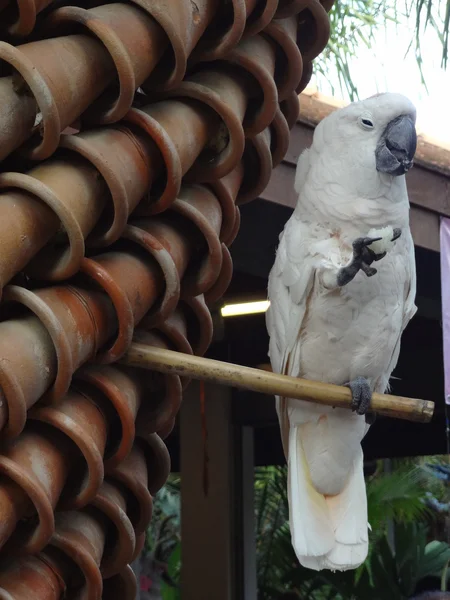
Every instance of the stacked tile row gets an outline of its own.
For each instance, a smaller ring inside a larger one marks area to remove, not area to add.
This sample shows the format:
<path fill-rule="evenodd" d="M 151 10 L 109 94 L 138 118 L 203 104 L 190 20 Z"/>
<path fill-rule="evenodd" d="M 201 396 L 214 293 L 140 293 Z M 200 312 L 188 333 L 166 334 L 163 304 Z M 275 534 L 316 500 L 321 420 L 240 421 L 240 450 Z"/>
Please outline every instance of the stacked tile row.
<path fill-rule="evenodd" d="M 134 599 L 137 585 L 129 565 L 142 549 L 152 512 L 152 496 L 166 483 L 171 461 L 164 441 L 173 428 L 188 379 L 125 367 L 119 362 L 133 341 L 203 356 L 212 340 L 212 321 L 209 309 L 225 293 L 233 272 L 229 248 L 239 229 L 239 205 L 258 197 L 287 151 L 290 131 L 298 115 L 298 94 L 310 80 L 313 61 L 328 43 L 330 2 L 314 0 L 133 0 L 127 3 L 83 2 L 82 7 L 58 0 L 0 0 L 0 175 L 0 598 L 51 600 Z"/>

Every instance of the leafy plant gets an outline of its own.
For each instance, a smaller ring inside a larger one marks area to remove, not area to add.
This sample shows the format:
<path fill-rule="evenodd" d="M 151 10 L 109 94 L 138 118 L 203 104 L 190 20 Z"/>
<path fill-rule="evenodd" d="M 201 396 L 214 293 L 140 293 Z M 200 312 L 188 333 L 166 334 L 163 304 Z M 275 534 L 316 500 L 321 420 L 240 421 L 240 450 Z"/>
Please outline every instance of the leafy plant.
<path fill-rule="evenodd" d="M 287 468 L 278 466 L 263 467 L 255 469 L 255 498 L 257 559 L 259 600 L 274 600 L 287 591 L 298 593 L 300 598 L 313 600 L 404 600 L 414 593 L 418 581 L 427 576 L 441 577 L 446 587 L 450 557 L 450 547 L 444 542 L 428 541 L 428 528 L 426 522 L 431 516 L 426 504 L 429 477 L 417 460 L 400 463 L 392 474 L 383 473 L 380 463 L 375 473 L 367 482 L 368 512 L 372 530 L 370 534 L 370 553 L 366 562 L 358 570 L 341 573 L 321 572 L 317 573 L 300 566 L 293 550 L 290 537 L 287 492 Z M 163 600 L 181 600 L 179 587 L 181 560 L 180 520 L 180 477 L 172 476 L 155 499 L 154 510 L 155 518 L 148 533 L 146 548 L 156 566 L 162 570 L 161 593 Z M 394 519 L 395 554 L 389 545 L 387 533 L 387 519 Z"/>
<path fill-rule="evenodd" d="M 153 581 L 157 581 L 155 586 L 160 586 L 163 600 L 179 600 L 180 596 L 179 585 L 179 580 L 181 560 L 180 515 L 180 478 L 176 475 L 171 475 L 166 484 L 158 493 L 154 499 L 153 508 L 153 516 L 150 526 L 147 531 L 144 553 L 144 560 L 148 565 L 149 561 Z"/>
<path fill-rule="evenodd" d="M 394 524 L 394 531 L 396 546 L 395 554 L 389 544 L 386 536 L 382 536 L 377 540 L 374 550 L 358 577 L 352 572 L 329 574 L 325 576 L 336 595 L 329 597 L 341 600 L 401 600 L 406 600 L 414 594 L 418 583 L 422 579 L 429 576 L 441 577 L 450 558 L 450 548 L 446 543 L 433 541 L 427 544 L 427 528 L 425 524 L 412 522 L 405 524 Z"/>
<path fill-rule="evenodd" d="M 383 600 L 387 597 L 393 600 L 404 600 L 411 597 L 414 593 L 418 582 L 425 577 L 430 576 L 440 577 L 450 557 L 450 548 L 446 543 L 434 541 L 427 543 L 427 527 L 424 523 L 410 522 L 408 523 L 394 523 L 395 549 L 395 554 L 391 548 L 385 536 L 378 540 L 376 547 L 366 567 L 366 576 L 361 578 L 353 589 L 353 594 L 358 598 L 364 598 L 368 600 Z"/>
<path fill-rule="evenodd" d="M 367 482 L 367 489 L 369 520 L 372 526 L 370 537 L 370 553 L 367 561 L 358 570 L 341 573 L 322 572 L 316 573 L 300 566 L 292 549 L 288 521 L 286 467 L 264 467 L 256 470 L 255 481 L 259 599 L 267 600 L 279 597 L 284 590 L 297 590 L 302 597 L 314 600 L 349 600 L 353 599 L 376 600 L 388 598 L 394 600 L 408 598 L 408 594 L 413 592 L 418 580 L 427 575 L 440 576 L 450 556 L 450 550 L 447 544 L 436 542 L 427 543 L 427 526 L 422 521 L 430 514 L 424 500 L 426 496 L 423 470 L 419 467 L 402 468 L 390 474 L 382 473 L 380 468 Z M 387 532 L 387 518 L 391 518 L 395 521 L 394 532 L 396 550 L 395 555 L 389 546 Z"/>
<path fill-rule="evenodd" d="M 167 573 L 172 583 L 164 581 L 161 587 L 161 594 L 162 600 L 181 600 L 181 594 L 179 585 L 173 585 L 173 582 L 179 583 L 180 579 L 181 559 L 181 543 L 179 540 L 173 549 L 168 561 L 167 568 Z"/>
<path fill-rule="evenodd" d="M 409 50 L 414 52 L 418 68 L 424 83 L 426 75 L 422 68 L 422 38 L 426 28 L 432 28 L 440 42 L 442 49 L 441 63 L 445 69 L 448 61 L 448 55 L 450 20 L 450 0 L 405 0 L 401 3 L 394 0 L 336 0 L 329 14 L 331 34 L 328 46 L 316 61 L 314 69 L 327 79 L 331 71 L 336 73 L 341 90 L 346 92 L 352 101 L 358 98 L 357 82 L 353 79 L 350 67 L 351 58 L 357 56 L 362 46 L 375 49 L 375 33 L 390 23 L 399 23 L 406 20 L 415 24 L 415 28 L 411 32 L 411 40 Z"/>
<path fill-rule="evenodd" d="M 426 476 L 420 467 L 416 466 L 409 468 L 403 466 L 391 473 L 376 473 L 367 483 L 368 519 L 374 532 L 385 531 L 386 523 L 389 519 L 393 519 L 398 523 L 407 523 L 425 518 L 429 512 L 428 506 L 424 503 L 425 491 L 423 484 Z"/>
<path fill-rule="evenodd" d="M 168 483 L 159 491 L 154 503 L 153 510 L 153 517 L 146 538 L 146 549 L 147 553 L 151 553 L 156 561 L 163 562 L 167 562 L 171 554 L 180 538 L 180 506 L 179 483 L 179 477 L 170 476 Z"/>
<path fill-rule="evenodd" d="M 336 72 L 341 89 L 346 91 L 353 102 L 358 96 L 357 86 L 352 77 L 349 64 L 352 57 L 356 56 L 361 44 L 370 49 L 373 45 L 376 31 L 390 21 L 396 21 L 396 1 L 382 0 L 376 2 L 369 0 L 336 0 L 329 14 L 330 24 L 330 38 L 327 46 L 322 54 L 315 63 L 315 69 L 325 77 L 332 71 Z"/>

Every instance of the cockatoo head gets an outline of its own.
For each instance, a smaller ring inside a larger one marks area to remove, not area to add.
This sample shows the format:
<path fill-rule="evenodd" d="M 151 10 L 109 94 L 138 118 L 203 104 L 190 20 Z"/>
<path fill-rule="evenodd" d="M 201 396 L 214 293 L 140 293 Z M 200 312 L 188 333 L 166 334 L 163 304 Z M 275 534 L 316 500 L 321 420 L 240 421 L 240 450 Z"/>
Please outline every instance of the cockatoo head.
<path fill-rule="evenodd" d="M 317 127 L 314 137 L 314 146 L 321 145 L 323 149 L 330 144 L 348 164 L 363 171 L 373 170 L 393 176 L 403 175 L 411 168 L 417 144 L 417 137 L 415 128 L 416 116 L 416 109 L 409 99 L 398 93 L 382 93 L 337 110 L 321 121 Z"/>

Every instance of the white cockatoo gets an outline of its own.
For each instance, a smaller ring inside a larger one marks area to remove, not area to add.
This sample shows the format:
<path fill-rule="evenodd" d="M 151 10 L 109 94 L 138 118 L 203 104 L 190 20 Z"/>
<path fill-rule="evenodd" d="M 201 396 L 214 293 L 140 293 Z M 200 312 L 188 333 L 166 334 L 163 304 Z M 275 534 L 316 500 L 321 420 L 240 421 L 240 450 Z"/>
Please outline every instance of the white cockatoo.
<path fill-rule="evenodd" d="M 312 569 L 344 570 L 357 568 L 366 558 L 368 550 L 368 521 L 361 441 L 369 427 L 368 409 L 373 391 L 385 392 L 398 359 L 402 332 L 415 312 L 416 282 L 414 248 L 409 226 L 409 204 L 404 173 L 412 166 L 417 142 L 415 127 L 416 111 L 412 103 L 401 94 L 384 93 L 337 110 L 321 121 L 315 130 L 312 146 L 299 157 L 295 178 L 298 202 L 281 235 L 274 265 L 269 276 L 268 291 L 270 305 L 267 314 L 267 327 L 270 338 L 269 355 L 274 372 L 307 379 L 349 386 L 353 397 L 353 411 L 282 397 L 275 398 L 284 450 L 288 464 L 288 491 L 292 543 L 301 564 Z"/>

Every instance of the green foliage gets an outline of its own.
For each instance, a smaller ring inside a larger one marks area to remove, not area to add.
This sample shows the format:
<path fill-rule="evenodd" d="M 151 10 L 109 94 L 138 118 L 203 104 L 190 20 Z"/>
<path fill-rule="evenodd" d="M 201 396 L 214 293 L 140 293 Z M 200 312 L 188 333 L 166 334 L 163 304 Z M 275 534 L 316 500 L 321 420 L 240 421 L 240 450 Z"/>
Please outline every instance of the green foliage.
<path fill-rule="evenodd" d="M 448 59 L 449 34 L 450 18 L 450 0 L 440 0 L 436 1 L 430 0 L 415 0 L 412 6 L 415 8 L 416 18 L 415 40 L 416 46 L 416 53 L 420 55 L 421 41 L 421 34 L 429 24 L 433 27 L 439 38 L 442 45 L 442 66 L 446 67 Z"/>
<path fill-rule="evenodd" d="M 427 526 L 425 522 L 430 516 L 424 501 L 426 493 L 434 479 L 429 477 L 421 465 L 422 459 L 398 463 L 393 473 L 383 473 L 381 461 L 376 473 L 367 481 L 368 512 L 372 530 L 370 537 L 370 552 L 367 560 L 358 570 L 341 573 L 311 571 L 300 566 L 291 545 L 287 493 L 287 467 L 263 467 L 255 469 L 255 511 L 259 600 L 274 600 L 286 591 L 297 591 L 302 599 L 315 600 L 405 600 L 413 594 L 418 581 L 429 574 L 441 579 L 446 587 L 450 549 L 446 543 L 435 541 L 427 543 Z M 162 600 L 181 600 L 179 587 L 181 558 L 180 523 L 180 477 L 172 476 L 155 499 L 152 527 L 148 534 L 147 549 L 158 563 L 166 563 L 168 579 L 161 584 Z M 387 518 L 394 520 L 395 555 L 389 545 L 387 531 Z"/>
<path fill-rule="evenodd" d="M 170 578 L 173 582 L 180 583 L 181 555 L 181 542 L 179 540 L 173 550 L 169 558 L 167 567 L 169 567 L 167 571 Z M 162 600 L 181 600 L 181 592 L 178 586 L 171 585 L 166 582 L 163 582 L 161 589 Z"/>
<path fill-rule="evenodd" d="M 426 576 L 433 576 L 440 577 L 443 570 L 450 557 L 450 549 L 448 545 L 442 542 L 433 541 L 427 544 L 427 527 L 424 523 L 411 522 L 407 523 L 395 523 L 394 527 L 395 549 L 395 555 L 390 547 L 385 536 L 377 542 L 375 551 L 371 553 L 371 557 L 366 569 L 367 576 L 360 579 L 353 592 L 357 598 L 364 598 L 368 600 L 383 600 L 388 597 L 393 600 L 404 600 L 411 597 L 414 593 L 418 582 Z"/>
<path fill-rule="evenodd" d="M 164 578 L 160 580 L 162 600 L 181 600 L 179 587 L 181 559 L 180 518 L 181 514 L 180 499 L 180 477 L 172 474 L 164 486 L 153 499 L 153 514 L 150 526 L 147 531 L 144 552 L 148 558 L 150 555 L 155 578 L 161 567 L 165 573 Z"/>
<path fill-rule="evenodd" d="M 277 594 L 286 589 L 295 589 L 295 587 L 289 587 L 290 581 L 285 586 L 285 578 L 290 579 L 297 567 L 297 561 L 291 545 L 288 517 L 288 510 L 286 469 L 282 467 L 263 467 L 255 470 L 256 541 L 257 564 L 258 570 L 258 581 L 261 592 L 261 600 L 275 598 Z"/>
<path fill-rule="evenodd" d="M 422 522 L 429 514 L 424 502 L 426 491 L 424 471 L 416 465 L 406 465 L 389 474 L 378 471 L 367 483 L 368 511 L 372 528 L 369 558 L 358 570 L 343 573 L 315 572 L 299 566 L 291 545 L 288 516 L 286 469 L 282 467 L 269 467 L 256 469 L 255 482 L 259 600 L 272 600 L 287 590 L 297 590 L 302 597 L 312 600 L 386 600 L 403 600 L 412 594 L 418 581 L 426 575 L 435 575 L 440 577 L 450 557 L 450 547 L 442 542 L 427 543 L 427 526 Z M 388 543 L 387 518 L 394 520 L 395 556 Z"/>
<path fill-rule="evenodd" d="M 362 0 L 336 0 L 329 14 L 330 24 L 330 39 L 328 45 L 315 64 L 316 70 L 326 77 L 332 70 L 336 72 L 341 89 L 346 91 L 353 102 L 358 96 L 357 86 L 353 79 L 349 65 L 351 57 L 356 56 L 361 44 L 370 49 L 373 44 L 375 32 L 389 21 L 396 21 L 396 5 L 395 0 L 382 0 L 378 2 Z"/>
<path fill-rule="evenodd" d="M 420 467 L 414 466 L 411 470 L 404 466 L 390 474 L 376 474 L 367 482 L 367 491 L 369 519 L 373 531 L 384 531 L 387 519 L 394 519 L 398 523 L 406 523 L 422 519 L 427 515 L 428 510 L 424 502 L 424 486 L 425 474 Z"/>
<path fill-rule="evenodd" d="M 180 539 L 180 508 L 179 477 L 171 475 L 167 483 L 158 493 L 154 501 L 153 512 L 153 516 L 150 527 L 147 531 L 145 549 L 147 553 L 151 553 L 155 561 L 166 563 Z"/>
<path fill-rule="evenodd" d="M 450 0 L 404 0 L 400 2 L 393 0 L 336 0 L 329 14 L 331 30 L 329 45 L 316 61 L 315 69 L 326 78 L 331 72 L 335 72 L 342 92 L 346 92 L 352 101 L 358 98 L 357 82 L 354 81 L 350 67 L 351 58 L 356 57 L 362 46 L 375 49 L 375 33 L 390 23 L 404 22 L 405 19 L 415 24 L 415 29 L 411 33 L 411 41 L 409 50 L 414 52 L 423 83 L 427 82 L 422 67 L 422 37 L 425 30 L 431 28 L 439 40 L 442 48 L 441 62 L 443 67 L 447 67 L 448 57 L 450 14 Z"/>
<path fill-rule="evenodd" d="M 396 550 L 394 555 L 386 536 L 381 537 L 376 543 L 375 549 L 359 577 L 355 577 L 352 572 L 329 574 L 326 577 L 338 594 L 334 597 L 343 600 L 363 599 L 368 600 L 406 600 L 414 594 L 418 581 L 427 576 L 433 576 L 440 577 L 450 556 L 450 549 L 448 545 L 442 542 L 426 542 L 426 525 L 412 522 L 407 524 L 395 524 L 394 531 Z"/>
<path fill-rule="evenodd" d="M 449 501 L 450 499 L 449 489 L 445 482 L 434 476 L 432 476 L 427 478 L 427 491 L 431 493 L 437 500 L 444 503 Z M 449 463 L 449 456 L 435 455 L 437 456 L 426 456 L 418 459 L 418 464 L 429 476 L 431 473 L 427 465 L 441 465 Z"/>

